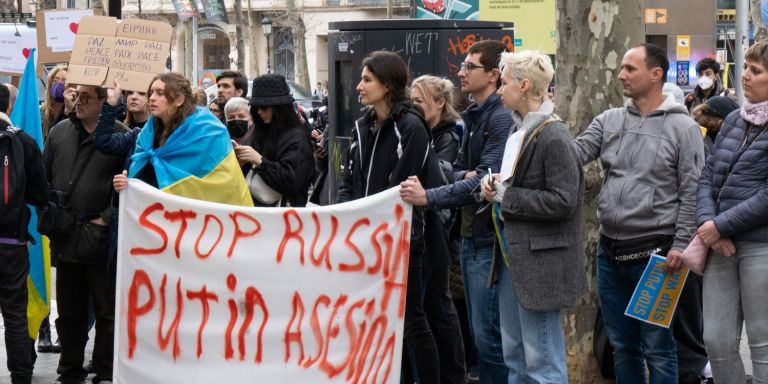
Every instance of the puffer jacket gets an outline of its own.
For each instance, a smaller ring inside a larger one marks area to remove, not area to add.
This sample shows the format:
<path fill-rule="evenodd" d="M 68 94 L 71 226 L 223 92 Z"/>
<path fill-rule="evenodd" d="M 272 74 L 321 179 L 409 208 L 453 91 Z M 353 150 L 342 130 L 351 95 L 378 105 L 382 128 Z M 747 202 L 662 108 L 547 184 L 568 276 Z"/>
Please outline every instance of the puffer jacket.
<path fill-rule="evenodd" d="M 702 172 L 699 183 L 696 221 L 699 226 L 712 219 L 717 229 L 723 237 L 734 240 L 768 242 L 768 175 L 768 125 L 756 126 L 744 121 L 737 109 L 727 116 L 716 139 L 713 151 Z"/>

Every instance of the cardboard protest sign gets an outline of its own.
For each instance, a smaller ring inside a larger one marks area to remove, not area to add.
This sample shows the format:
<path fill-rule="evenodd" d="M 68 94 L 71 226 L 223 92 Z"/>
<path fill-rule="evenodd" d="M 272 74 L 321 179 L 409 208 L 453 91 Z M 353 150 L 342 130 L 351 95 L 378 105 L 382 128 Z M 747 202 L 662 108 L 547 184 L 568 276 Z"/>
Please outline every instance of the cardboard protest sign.
<path fill-rule="evenodd" d="M 684 267 L 679 271 L 673 274 L 669 274 L 664 271 L 666 259 L 658 255 L 652 255 L 629 303 L 624 315 L 649 323 L 669 328 L 671 322 L 689 271 L 688 267 Z"/>
<path fill-rule="evenodd" d="M 23 73 L 28 58 L 32 49 L 37 47 L 36 33 L 35 29 L 22 24 L 15 25 L 13 24 L 0 24 L 0 73 L 12 75 L 19 75 Z M 15 34 L 18 30 L 18 36 Z"/>
<path fill-rule="evenodd" d="M 410 235 L 411 206 L 400 201 L 397 188 L 350 203 L 316 208 L 247 208 L 199 201 L 166 194 L 132 178 L 120 201 L 114 383 L 167 383 L 169 371 L 177 383 L 345 383 L 350 382 L 399 383 Z"/>
<path fill-rule="evenodd" d="M 81 19 L 69 67 L 68 83 L 113 87 L 116 78 L 123 89 L 146 92 L 154 75 L 164 72 L 173 28 L 167 23 L 136 19 L 125 20 L 119 23 L 114 17 L 90 16 Z"/>

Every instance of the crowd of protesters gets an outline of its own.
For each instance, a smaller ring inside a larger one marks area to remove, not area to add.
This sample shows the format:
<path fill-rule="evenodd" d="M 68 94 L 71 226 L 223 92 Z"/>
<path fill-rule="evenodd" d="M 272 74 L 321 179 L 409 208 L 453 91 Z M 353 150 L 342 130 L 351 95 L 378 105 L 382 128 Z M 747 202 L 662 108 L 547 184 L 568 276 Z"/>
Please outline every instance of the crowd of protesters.
<path fill-rule="evenodd" d="M 619 76 L 626 105 L 604 111 L 575 139 L 550 99 L 554 70 L 549 57 L 536 51 L 507 52 L 504 43 L 486 40 L 471 45 L 458 73 L 461 91 L 471 103 L 459 113 L 460 93 L 449 79 L 427 75 L 410 80 L 407 64 L 396 54 L 379 50 L 364 58 L 357 90 L 365 110 L 348 133 L 352 141 L 345 159 L 337 202 L 356 200 L 399 186 L 401 199 L 414 205 L 404 326 L 403 381 L 423 383 L 568 383 L 568 361 L 560 314 L 588 290 L 581 228 L 585 181 L 582 166 L 599 160 L 603 169 L 602 189 L 598 197 L 597 292 L 601 303 L 598 320 L 607 337 L 608 367 L 619 383 L 745 383 L 745 371 L 738 350 L 743 323 L 747 327 L 755 382 L 768 381 L 768 307 L 761 295 L 768 286 L 768 165 L 768 44 L 758 43 L 747 52 L 743 81 L 746 101 L 740 106 L 722 86 L 717 62 L 709 58 L 698 63 L 698 85 L 688 97 L 665 81 L 669 63 L 663 50 L 651 43 L 633 47 L 623 57 Z M 297 108 L 284 77 L 274 74 L 259 76 L 250 84 L 239 72 L 225 71 L 217 79 L 218 95 L 210 102 L 179 73 L 157 74 L 146 91 L 123 91 L 117 82 L 108 88 L 67 83 L 65 66 L 49 71 L 40 112 L 44 142 L 42 153 L 27 134 L 10 130 L 11 87 L 0 84 L 0 137 L 23 151 L 24 174 L 12 176 L 26 183 L 14 206 L 8 205 L 8 182 L 0 227 L 0 301 L 6 329 L 7 363 L 13 383 L 31 383 L 35 344 L 27 334 L 26 295 L 28 203 L 49 214 L 57 209 L 71 220 L 68 232 L 50 230 L 52 265 L 57 268 L 57 340 L 52 339 L 49 318 L 40 325 L 37 352 L 60 352 L 57 383 L 80 384 L 92 372 L 94 384 L 112 381 L 118 199 L 131 177 L 172 194 L 237 205 L 269 207 L 306 207 L 312 189 L 321 189 L 325 134 L 307 131 L 307 117 Z M 695 237 L 710 251 L 702 276 L 688 275 L 672 325 L 668 329 L 623 315 L 651 255 L 665 255 L 668 274 L 681 270 L 686 249 Z M 211 196 L 175 183 L 168 170 L 186 175 L 217 172 L 227 186 Z M 94 350 L 89 364 L 84 354 L 90 328 L 95 327 Z M 318 84 L 314 95 L 327 100 L 327 85 Z M 453 281 L 461 286 L 456 298 Z"/>

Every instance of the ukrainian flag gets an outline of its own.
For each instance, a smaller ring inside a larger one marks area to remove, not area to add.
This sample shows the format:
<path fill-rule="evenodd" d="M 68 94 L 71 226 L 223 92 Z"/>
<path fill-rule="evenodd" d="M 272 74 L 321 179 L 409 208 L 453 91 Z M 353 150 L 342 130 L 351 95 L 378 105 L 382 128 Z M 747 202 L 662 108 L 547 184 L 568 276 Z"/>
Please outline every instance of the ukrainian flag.
<path fill-rule="evenodd" d="M 200 200 L 209 201 L 233 205 L 253 206 L 252 200 L 236 157 L 226 127 L 206 109 L 197 106 L 196 112 L 186 118 L 161 147 L 153 148 L 155 129 L 153 116 L 148 120 L 138 137 L 135 151 L 129 171 L 129 177 L 134 177 L 148 162 L 153 166 L 157 179 L 159 189 L 168 193 Z"/>
<path fill-rule="evenodd" d="M 36 231 L 37 217 L 34 208 L 30 207 L 31 215 L 28 232 L 35 239 L 35 244 L 29 244 L 29 252 L 30 268 L 27 280 L 28 298 L 28 327 L 30 338 L 36 339 L 41 323 L 48 315 L 50 308 L 50 251 L 47 240 L 44 244 L 42 236 Z M 42 151 L 42 133 L 39 109 L 39 101 L 36 84 L 35 61 L 35 49 L 33 48 L 30 53 L 21 81 L 18 94 L 10 117 L 15 126 L 19 128 L 33 138 Z"/>

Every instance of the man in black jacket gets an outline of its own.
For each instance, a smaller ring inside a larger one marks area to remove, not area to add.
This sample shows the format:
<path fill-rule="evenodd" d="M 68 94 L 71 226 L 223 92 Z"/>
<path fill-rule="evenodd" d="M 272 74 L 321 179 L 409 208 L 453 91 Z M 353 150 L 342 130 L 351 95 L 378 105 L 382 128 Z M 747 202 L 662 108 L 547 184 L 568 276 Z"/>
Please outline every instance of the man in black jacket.
<path fill-rule="evenodd" d="M 57 257 L 57 273 L 56 288 L 59 317 L 56 321 L 62 348 L 58 369 L 60 383 L 81 383 L 87 374 L 83 366 L 83 354 L 87 339 L 89 295 L 93 300 L 96 334 L 93 356 L 93 366 L 96 373 L 95 383 L 112 381 L 115 282 L 109 264 L 107 245 L 107 227 L 112 216 L 111 199 L 113 194 L 112 177 L 121 172 L 124 159 L 119 156 L 110 156 L 96 150 L 93 144 L 93 136 L 107 93 L 104 88 L 79 85 L 75 94 L 75 115 L 53 127 L 46 141 L 44 156 L 48 179 L 52 189 L 70 195 L 69 204 L 77 220 L 71 235 L 60 239 L 52 239 L 52 251 Z M 126 132 L 129 128 L 115 120 L 115 132 Z"/>
<path fill-rule="evenodd" d="M 33 138 L 21 131 L 10 132 L 8 123 L 0 119 L 0 130 L 5 137 L 0 142 L 0 164 L 4 169 L 0 176 L 4 179 L 0 186 L 1 196 L 0 215 L 0 305 L 3 315 L 7 363 L 13 384 L 31 383 L 33 368 L 28 330 L 27 308 L 28 298 L 26 279 L 29 272 L 29 261 L 27 243 L 27 231 L 30 215 L 27 203 L 40 208 L 47 200 L 47 187 L 41 153 Z M 23 161 L 21 165 L 14 159 Z M 13 153 L 20 149 L 20 153 Z"/>

